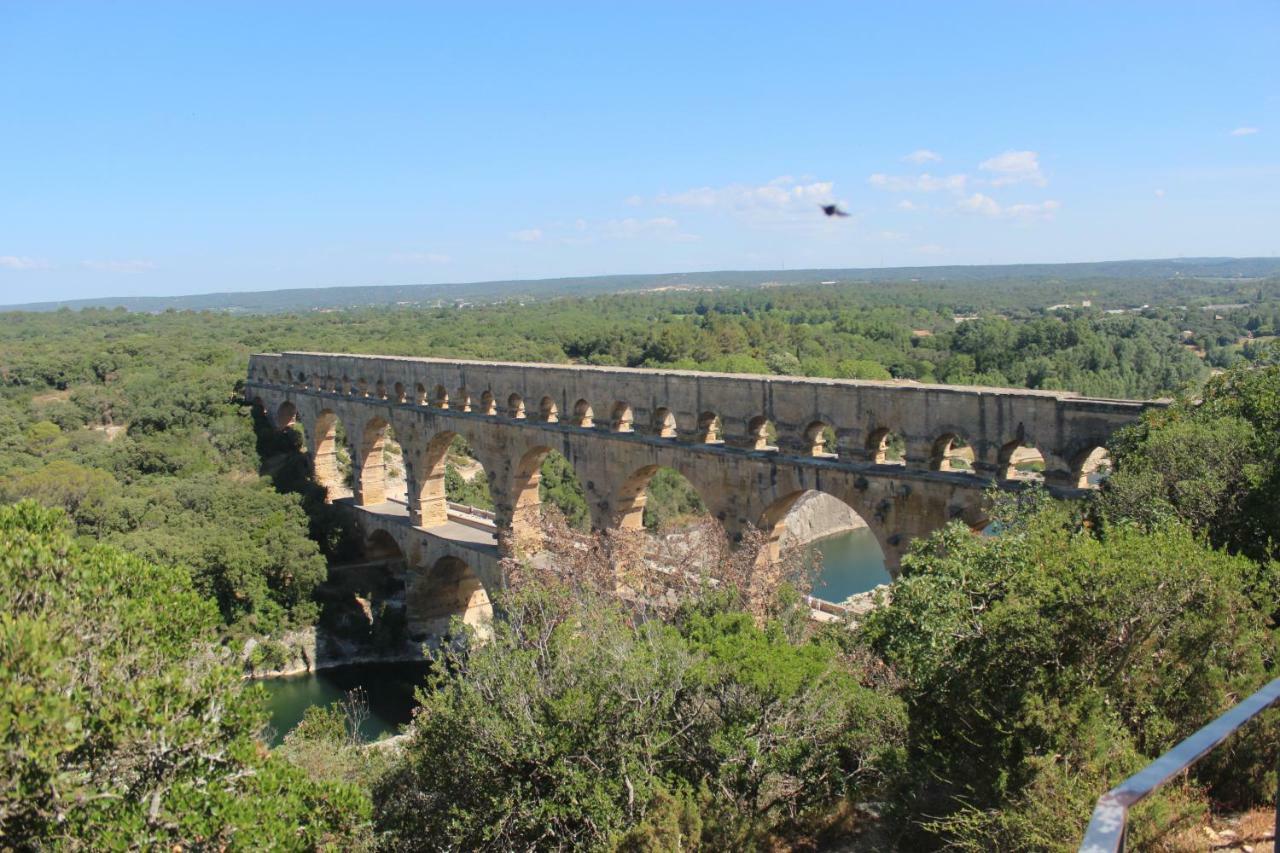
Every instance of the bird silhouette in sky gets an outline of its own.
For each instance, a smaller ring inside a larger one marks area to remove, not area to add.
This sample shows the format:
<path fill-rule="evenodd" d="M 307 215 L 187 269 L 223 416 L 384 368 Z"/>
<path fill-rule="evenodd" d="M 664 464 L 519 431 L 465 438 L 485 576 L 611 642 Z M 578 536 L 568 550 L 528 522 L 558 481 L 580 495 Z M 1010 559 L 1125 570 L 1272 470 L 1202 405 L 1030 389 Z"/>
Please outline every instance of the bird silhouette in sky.
<path fill-rule="evenodd" d="M 842 210 L 835 204 L 830 204 L 826 205 L 819 205 L 827 217 L 832 217 L 830 216 L 848 217 L 850 214 Z"/>

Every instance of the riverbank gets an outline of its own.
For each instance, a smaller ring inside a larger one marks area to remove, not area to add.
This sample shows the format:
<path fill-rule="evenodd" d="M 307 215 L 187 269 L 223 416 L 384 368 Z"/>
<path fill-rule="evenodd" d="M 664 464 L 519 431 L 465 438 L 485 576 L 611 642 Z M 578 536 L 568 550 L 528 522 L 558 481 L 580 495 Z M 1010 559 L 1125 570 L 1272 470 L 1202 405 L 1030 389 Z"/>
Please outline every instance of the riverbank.
<path fill-rule="evenodd" d="M 335 668 L 360 664 L 414 663 L 427 661 L 422 644 L 407 641 L 395 647 L 373 647 L 366 643 L 358 643 L 335 636 L 319 628 L 313 627 L 288 632 L 281 638 L 249 638 L 240 653 L 246 669 L 245 678 L 256 680 L 304 675 Z"/>
<path fill-rule="evenodd" d="M 801 496 L 787 513 L 785 521 L 786 528 L 780 539 L 780 548 L 802 547 L 819 540 L 865 528 L 867 524 L 855 511 L 837 498 L 823 492 L 811 491 Z"/>

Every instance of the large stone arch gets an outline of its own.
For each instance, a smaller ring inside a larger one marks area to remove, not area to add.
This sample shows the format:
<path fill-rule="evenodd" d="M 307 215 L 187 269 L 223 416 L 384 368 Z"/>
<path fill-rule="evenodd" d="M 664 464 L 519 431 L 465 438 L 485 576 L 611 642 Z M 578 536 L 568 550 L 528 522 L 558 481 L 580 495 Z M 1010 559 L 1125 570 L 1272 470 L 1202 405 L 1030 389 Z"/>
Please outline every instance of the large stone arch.
<path fill-rule="evenodd" d="M 376 414 L 364 421 L 353 440 L 356 446 L 356 472 L 354 488 L 357 505 L 364 506 L 380 504 L 386 500 L 386 473 L 383 453 L 388 436 L 389 420 L 380 414 Z"/>
<path fill-rule="evenodd" d="M 412 570 L 405 590 L 410 635 L 421 640 L 444 638 L 449 635 L 451 620 L 456 617 L 483 636 L 489 632 L 493 617 L 493 607 L 487 590 L 480 577 L 468 563 L 458 556 L 448 555 L 438 558 L 429 568 Z"/>
<path fill-rule="evenodd" d="M 317 484 L 325 490 L 326 502 L 331 501 L 345 486 L 342 480 L 338 456 L 337 428 L 338 418 L 332 409 L 324 408 L 311 420 L 308 430 L 313 477 Z"/>
<path fill-rule="evenodd" d="M 812 494 L 822 494 L 840 502 L 865 524 L 877 541 L 888 564 L 896 549 L 891 541 L 891 536 L 877 518 L 874 512 L 868 513 L 866 506 L 856 499 L 850 500 L 836 492 L 820 488 L 804 488 L 791 491 L 777 498 L 765 508 L 759 519 L 758 526 L 766 538 L 765 555 L 771 559 L 778 559 L 786 530 L 786 523 L 788 516 L 802 498 Z"/>

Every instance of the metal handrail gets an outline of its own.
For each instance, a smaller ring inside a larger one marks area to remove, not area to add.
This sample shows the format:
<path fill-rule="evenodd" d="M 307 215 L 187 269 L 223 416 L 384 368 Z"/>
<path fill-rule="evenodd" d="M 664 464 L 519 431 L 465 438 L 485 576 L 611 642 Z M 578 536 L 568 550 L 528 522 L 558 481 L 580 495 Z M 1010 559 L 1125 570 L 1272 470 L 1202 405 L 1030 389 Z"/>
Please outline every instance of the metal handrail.
<path fill-rule="evenodd" d="M 1124 850 L 1129 809 L 1171 778 L 1183 771 L 1225 740 L 1243 725 L 1280 700 L 1280 678 L 1277 678 L 1175 746 L 1146 767 L 1103 795 L 1097 802 L 1084 837 L 1079 848 L 1079 853 L 1117 853 Z M 1280 804 L 1277 805 L 1276 836 L 1280 840 Z"/>

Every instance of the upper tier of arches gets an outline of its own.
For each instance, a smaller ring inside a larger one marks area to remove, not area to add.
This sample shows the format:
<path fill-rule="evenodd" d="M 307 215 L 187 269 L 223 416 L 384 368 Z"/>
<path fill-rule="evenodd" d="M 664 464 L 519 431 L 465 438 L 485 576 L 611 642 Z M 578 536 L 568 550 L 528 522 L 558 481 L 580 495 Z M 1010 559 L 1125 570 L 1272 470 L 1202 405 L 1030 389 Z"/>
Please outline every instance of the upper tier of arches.
<path fill-rule="evenodd" d="M 1137 418 L 1148 403 L 1087 400 L 1067 393 L 846 382 L 780 377 L 702 375 L 672 372 L 387 358 L 284 354 L 253 357 L 249 381 L 525 423 L 595 431 L 684 444 L 713 445 L 724 450 L 833 463 L 853 462 L 1010 481 L 1027 480 L 1027 465 L 1010 464 L 1014 448 L 1034 450 L 1043 462 L 1035 472 L 1058 487 L 1092 487 L 1109 466 L 1098 457 L 1112 430 Z M 602 394 L 598 387 L 604 379 L 610 387 Z"/>

